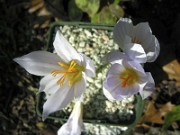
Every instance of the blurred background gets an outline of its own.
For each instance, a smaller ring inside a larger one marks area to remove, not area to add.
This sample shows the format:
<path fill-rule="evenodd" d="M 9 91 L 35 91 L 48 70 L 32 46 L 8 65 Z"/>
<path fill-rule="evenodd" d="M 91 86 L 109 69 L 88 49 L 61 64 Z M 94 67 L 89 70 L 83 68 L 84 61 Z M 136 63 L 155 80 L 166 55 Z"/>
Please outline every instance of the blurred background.
<path fill-rule="evenodd" d="M 48 35 L 48 31 L 52 23 L 57 21 L 86 22 L 100 24 L 114 25 L 120 17 L 127 17 L 132 19 L 135 25 L 136 24 L 143 21 L 148 21 L 152 29 L 153 34 L 157 37 L 160 43 L 161 49 L 160 55 L 154 63 L 145 64 L 145 70 L 151 72 L 156 82 L 156 88 L 151 97 L 147 100 L 143 115 L 139 122 L 131 134 L 155 134 L 159 133 L 161 129 L 168 129 L 167 134 L 177 134 L 180 129 L 180 75 L 180 21 L 180 5 L 178 0 L 12 0 L 0 0 L 0 134 L 5 135 L 24 135 L 28 134 L 33 135 L 55 135 L 60 125 L 53 123 L 49 120 L 44 123 L 35 111 L 36 103 L 36 93 L 38 90 L 40 78 L 32 76 L 22 69 L 22 68 L 12 61 L 13 58 L 23 55 L 36 50 L 47 50 Z"/>

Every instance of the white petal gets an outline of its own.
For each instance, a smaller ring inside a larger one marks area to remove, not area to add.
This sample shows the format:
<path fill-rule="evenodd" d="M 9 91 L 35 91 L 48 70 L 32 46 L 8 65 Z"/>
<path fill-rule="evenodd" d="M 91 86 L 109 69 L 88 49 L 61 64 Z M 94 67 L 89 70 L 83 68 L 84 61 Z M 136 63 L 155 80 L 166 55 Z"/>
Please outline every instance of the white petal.
<path fill-rule="evenodd" d="M 131 19 L 125 18 L 121 18 L 117 23 L 114 28 L 113 33 L 113 37 L 115 41 L 120 47 L 122 49 L 124 46 L 123 41 L 124 43 L 125 36 L 127 35 L 131 37 L 133 26 Z"/>
<path fill-rule="evenodd" d="M 81 130 L 83 126 L 82 115 L 82 103 L 79 101 L 78 100 L 75 104 L 75 105 L 71 114 L 68 120 L 58 131 L 58 135 L 79 135 L 81 134 Z"/>
<path fill-rule="evenodd" d="M 120 63 L 116 63 L 112 65 L 108 71 L 108 73 L 106 74 L 119 75 L 122 70 L 124 70 L 124 66 Z"/>
<path fill-rule="evenodd" d="M 155 61 L 157 57 L 159 54 L 160 48 L 159 43 L 156 37 L 153 35 L 152 34 L 150 27 L 148 23 L 140 23 L 136 26 L 135 26 L 134 30 L 134 34 L 133 36 L 137 38 L 141 41 L 141 44 L 147 54 L 147 62 L 151 62 Z"/>
<path fill-rule="evenodd" d="M 77 124 L 77 122 L 73 120 L 74 119 L 70 117 L 66 123 L 58 130 L 58 135 L 81 135 L 81 131 L 83 126 L 83 123 L 84 122 L 80 122 L 78 123 L 82 123 L 82 124 Z M 81 120 L 78 121 L 82 121 L 82 117 Z"/>
<path fill-rule="evenodd" d="M 114 100 L 115 102 L 115 100 L 107 89 L 103 87 L 103 93 L 106 97 L 107 99 L 113 102 Z"/>
<path fill-rule="evenodd" d="M 79 55 L 76 51 L 63 36 L 60 32 L 61 31 L 57 31 L 54 42 L 53 43 L 55 49 L 57 53 L 64 61 L 65 62 L 67 63 L 73 59 L 80 61 L 81 60 Z"/>
<path fill-rule="evenodd" d="M 44 104 L 43 107 L 43 113 L 42 117 L 44 121 L 45 120 L 49 114 L 62 109 L 63 108 L 69 103 L 73 100 L 74 96 L 74 89 L 73 91 L 72 87 L 68 87 L 68 83 L 67 86 L 65 83 L 64 86 L 59 88 L 54 94 L 50 96 Z"/>
<path fill-rule="evenodd" d="M 78 82 L 75 84 L 74 84 L 73 88 L 74 86 L 74 94 L 75 98 L 80 98 L 82 94 L 83 94 L 86 88 L 86 75 L 84 74 L 82 74 L 82 79 Z"/>
<path fill-rule="evenodd" d="M 66 123 L 63 125 L 62 126 L 58 131 L 58 135 L 70 135 L 71 134 L 70 131 L 71 133 L 71 128 L 72 128 L 70 124 L 68 123 Z"/>
<path fill-rule="evenodd" d="M 126 86 L 128 87 L 121 87 L 121 84 L 120 86 L 115 88 L 112 92 L 112 95 L 117 96 L 118 95 L 124 98 L 127 98 L 139 92 L 140 88 L 138 84 L 134 84 L 134 85 L 130 87 Z"/>
<path fill-rule="evenodd" d="M 58 79 L 56 78 L 53 79 L 47 83 L 47 84 L 43 90 L 46 94 L 48 96 L 52 95 L 52 94 L 56 93 L 56 92 L 60 87 L 61 86 L 57 85 L 57 80 L 58 82 L 59 77 Z"/>
<path fill-rule="evenodd" d="M 138 25 L 134 26 L 134 30 L 133 37 L 138 39 L 139 40 L 140 40 L 142 46 L 146 52 L 147 53 L 149 48 L 155 47 L 151 44 L 152 36 L 153 36 L 152 33 L 151 29 L 148 23 L 147 22 L 145 23 L 139 23 Z"/>
<path fill-rule="evenodd" d="M 113 88 L 113 90 L 112 88 L 110 92 L 111 94 L 114 99 L 119 101 L 123 99 L 121 93 L 120 95 L 121 85 L 119 82 L 119 85 Z"/>
<path fill-rule="evenodd" d="M 119 85 L 120 85 L 120 82 L 119 75 L 117 72 L 117 75 L 108 74 L 108 75 L 105 82 L 104 81 L 105 87 L 105 88 L 109 90 L 110 92 L 112 90 Z"/>
<path fill-rule="evenodd" d="M 150 43 L 152 45 L 148 45 L 152 48 L 148 48 L 147 58 L 147 62 L 154 62 L 157 58 L 160 52 L 160 46 L 158 41 L 156 37 L 155 37 L 153 34 L 152 39 Z"/>
<path fill-rule="evenodd" d="M 49 74 L 45 76 L 40 80 L 40 84 L 39 91 L 42 92 L 49 81 L 51 81 L 53 78 L 52 74 Z"/>
<path fill-rule="evenodd" d="M 130 67 L 136 70 L 141 77 L 146 76 L 145 72 L 141 64 L 134 61 L 123 61 L 123 65 L 126 67 Z"/>
<path fill-rule="evenodd" d="M 130 58 L 131 59 L 134 61 L 138 62 L 139 63 L 145 63 L 147 60 L 147 56 L 143 48 L 140 44 L 136 44 L 130 43 L 128 45 L 127 43 L 124 47 L 124 51 Z"/>
<path fill-rule="evenodd" d="M 144 99 L 151 95 L 154 89 L 155 85 L 154 79 L 152 78 L 151 73 L 147 72 L 149 73 L 145 73 L 147 74 L 147 78 L 148 82 L 147 83 L 144 87 L 145 88 L 141 90 L 140 93 L 141 97 Z"/>
<path fill-rule="evenodd" d="M 117 82 L 118 81 L 113 82 L 113 80 L 110 84 L 109 80 L 113 78 L 107 78 L 103 83 L 103 91 L 104 95 L 108 98 L 108 100 L 112 101 L 117 100 L 122 100 L 122 98 L 118 91 L 115 91 L 116 89 L 121 87 L 120 80 Z"/>
<path fill-rule="evenodd" d="M 62 60 L 55 54 L 44 51 L 35 51 L 33 52 L 32 52 L 28 54 L 21 57 L 15 58 L 14 61 L 16 62 L 24 68 L 30 73 L 34 75 L 43 76 L 44 76 L 50 73 L 52 70 L 59 69 L 59 67 L 57 63 Z"/>
<path fill-rule="evenodd" d="M 82 63 L 85 68 L 85 71 L 86 75 L 90 77 L 94 77 L 95 75 L 95 69 L 93 61 L 85 55 L 81 53 L 80 54 L 82 57 Z"/>
<path fill-rule="evenodd" d="M 122 52 L 121 52 L 118 50 L 114 51 L 113 51 L 107 54 L 104 58 L 104 60 L 110 62 L 112 64 L 117 63 L 121 63 L 122 59 L 128 59 L 126 55 Z"/>
<path fill-rule="evenodd" d="M 135 26 L 134 27 L 133 35 L 131 35 L 135 38 L 139 39 L 141 41 L 139 42 L 145 43 L 147 39 L 148 40 L 152 35 L 152 32 L 150 27 L 148 23 L 146 22 L 142 22 L 144 23 L 140 23 Z"/>

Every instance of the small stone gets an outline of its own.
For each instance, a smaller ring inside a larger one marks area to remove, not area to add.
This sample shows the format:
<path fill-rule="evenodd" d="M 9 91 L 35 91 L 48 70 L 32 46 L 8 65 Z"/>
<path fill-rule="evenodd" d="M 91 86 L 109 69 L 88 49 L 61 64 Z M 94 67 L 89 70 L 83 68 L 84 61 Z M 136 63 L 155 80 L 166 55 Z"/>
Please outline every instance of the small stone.
<path fill-rule="evenodd" d="M 77 51 L 81 53 L 83 52 L 83 48 L 78 48 Z"/>
<path fill-rule="evenodd" d="M 111 108 L 112 107 L 112 103 L 109 101 L 105 101 L 105 103 L 107 107 L 107 108 Z"/>
<path fill-rule="evenodd" d="M 92 35 L 88 30 L 84 30 L 84 34 L 85 33 L 87 37 L 91 37 Z"/>
<path fill-rule="evenodd" d="M 87 81 L 91 83 L 95 82 L 94 81 L 92 78 L 88 77 L 87 76 Z"/>
<path fill-rule="evenodd" d="M 101 83 L 95 83 L 95 86 L 100 89 L 101 87 L 102 89 L 102 87 Z"/>
<path fill-rule="evenodd" d="M 79 47 L 83 47 L 81 48 L 85 47 L 85 42 L 80 42 L 79 45 Z"/>

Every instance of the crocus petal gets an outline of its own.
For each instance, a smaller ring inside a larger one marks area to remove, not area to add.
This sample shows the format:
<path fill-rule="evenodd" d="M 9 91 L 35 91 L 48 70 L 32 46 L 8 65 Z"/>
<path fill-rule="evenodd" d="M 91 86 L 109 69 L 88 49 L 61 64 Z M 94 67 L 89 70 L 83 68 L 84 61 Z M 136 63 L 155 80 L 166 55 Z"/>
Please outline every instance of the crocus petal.
<path fill-rule="evenodd" d="M 131 19 L 125 18 L 121 18 L 117 23 L 114 28 L 113 33 L 114 33 L 113 37 L 115 42 L 121 47 L 119 48 L 123 48 L 124 46 L 123 41 L 124 43 L 125 35 L 127 35 L 131 36 L 131 35 L 133 27 L 133 25 Z"/>
<path fill-rule="evenodd" d="M 40 80 L 40 85 L 39 90 L 40 92 L 44 92 L 43 91 L 48 84 L 49 86 L 50 81 L 51 83 L 54 82 L 53 84 L 56 84 L 58 80 L 61 76 L 62 75 L 58 75 L 54 76 L 56 77 L 52 76 L 52 74 L 49 74 L 45 76 Z"/>
<path fill-rule="evenodd" d="M 81 60 L 79 55 L 76 51 L 63 36 L 60 32 L 61 31 L 57 31 L 54 42 L 53 43 L 55 49 L 57 53 L 63 60 L 63 61 L 67 63 L 73 59 L 80 61 Z"/>
<path fill-rule="evenodd" d="M 120 84 L 120 81 L 118 73 L 117 75 L 108 74 L 108 78 L 107 76 L 105 83 L 104 81 L 104 87 L 110 91 L 112 90 Z"/>
<path fill-rule="evenodd" d="M 158 42 L 157 38 L 153 35 L 152 34 L 151 28 L 150 27 L 148 23 L 140 23 L 134 27 L 134 31 L 133 36 L 137 38 L 141 41 L 141 44 L 147 54 L 147 62 L 151 62 L 155 61 L 159 54 L 160 48 L 159 42 Z"/>
<path fill-rule="evenodd" d="M 119 82 L 119 85 L 118 85 L 112 89 L 111 88 L 111 92 L 110 90 L 111 95 L 114 99 L 119 101 L 123 99 L 121 93 L 120 95 L 121 85 Z"/>
<path fill-rule="evenodd" d="M 115 101 L 115 100 L 110 93 L 104 86 L 103 89 L 103 93 L 109 101 L 113 101 L 111 102 Z"/>
<path fill-rule="evenodd" d="M 124 87 L 126 88 L 121 87 L 121 85 L 118 86 L 120 87 L 117 87 L 111 92 L 112 96 L 116 99 L 117 96 L 120 95 L 122 99 L 123 96 L 123 98 L 127 98 L 137 93 L 138 93 L 140 88 L 138 84 L 134 84 L 133 86 L 129 87 Z"/>
<path fill-rule="evenodd" d="M 158 41 L 156 37 L 153 35 L 152 38 L 151 42 L 149 43 L 149 47 L 152 47 L 147 49 L 150 51 L 147 53 L 147 61 L 150 62 L 154 62 L 157 58 L 160 52 L 160 46 Z"/>
<path fill-rule="evenodd" d="M 14 61 L 16 62 L 24 68 L 25 68 L 25 70 L 31 74 L 40 76 L 44 76 L 50 73 L 52 70 L 59 69 L 59 67 L 57 63 L 57 62 L 61 60 L 56 54 L 51 53 L 44 51 L 35 51 L 33 52 L 32 52 L 28 54 L 21 57 L 15 58 Z"/>
<path fill-rule="evenodd" d="M 135 69 L 137 72 L 138 70 L 138 73 L 141 77 L 146 76 L 145 72 L 141 64 L 134 61 L 123 61 L 123 65 L 126 67 L 131 67 Z"/>
<path fill-rule="evenodd" d="M 115 50 L 117 51 L 113 51 L 107 54 L 104 58 L 104 60 L 110 62 L 112 64 L 116 63 L 120 63 L 122 60 L 123 59 L 129 60 L 128 59 L 128 58 L 124 53 L 119 51 L 120 50 Z"/>
<path fill-rule="evenodd" d="M 117 75 L 118 74 L 123 70 L 124 70 L 124 65 L 123 67 L 121 63 L 116 63 L 112 65 L 109 70 L 107 74 Z"/>
<path fill-rule="evenodd" d="M 103 83 L 103 91 L 104 95 L 108 98 L 108 100 L 112 101 L 117 100 L 122 100 L 122 98 L 119 93 L 114 93 L 117 91 L 114 91 L 115 89 L 120 87 L 120 81 L 116 76 L 115 78 L 117 79 L 114 79 L 114 75 L 109 75 L 105 81 Z M 112 78 L 113 79 L 115 80 L 110 83 L 109 80 L 110 82 Z"/>
<path fill-rule="evenodd" d="M 75 98 L 80 98 L 81 96 L 84 92 L 86 88 L 86 76 L 83 72 L 82 74 L 82 79 L 73 86 L 74 88 L 74 94 Z"/>
<path fill-rule="evenodd" d="M 148 23 L 146 22 L 142 22 L 144 23 L 140 23 L 135 26 L 134 25 L 133 37 L 135 37 L 141 41 L 141 43 L 146 43 L 146 42 L 150 35 L 151 36 L 152 36 L 152 32 L 150 27 Z"/>
<path fill-rule="evenodd" d="M 85 72 L 87 76 L 92 77 L 96 76 L 95 75 L 95 69 L 93 61 L 85 55 L 81 53 L 80 54 L 82 58 L 82 64 L 85 68 Z"/>
<path fill-rule="evenodd" d="M 83 128 L 82 113 L 82 105 L 81 101 L 76 101 L 75 105 L 71 114 L 68 120 L 58 131 L 58 135 L 79 135 L 81 134 L 82 126 Z"/>
<path fill-rule="evenodd" d="M 52 74 L 49 74 L 45 76 L 40 80 L 40 83 L 39 92 L 42 92 L 49 81 L 51 81 L 53 78 Z"/>
<path fill-rule="evenodd" d="M 55 76 L 57 77 L 53 77 L 49 82 L 48 81 L 44 88 L 43 90 L 43 86 L 40 85 L 40 90 L 45 92 L 47 96 L 48 95 L 52 95 L 52 94 L 56 93 L 56 92 L 60 87 L 57 83 L 57 82 L 59 78 L 59 76 Z"/>
<path fill-rule="evenodd" d="M 126 44 L 124 47 L 124 52 L 128 55 L 130 59 L 135 61 L 139 63 L 145 63 L 147 60 L 147 56 L 143 48 L 140 44 L 128 43 L 130 44 Z"/>
<path fill-rule="evenodd" d="M 69 103 L 73 100 L 74 96 L 73 93 L 74 95 L 74 89 L 73 91 L 72 87 L 68 87 L 68 85 L 65 85 L 61 87 L 55 92 L 57 93 L 55 93 L 49 97 L 47 101 L 44 103 L 43 108 L 43 112 L 42 119 L 45 120 L 49 114 L 62 109 L 63 108 Z"/>
<path fill-rule="evenodd" d="M 155 85 L 154 79 L 152 77 L 151 73 L 147 72 L 149 73 L 145 73 L 147 74 L 147 78 L 148 82 L 147 83 L 144 87 L 144 89 L 140 90 L 140 94 L 143 99 L 144 99 L 151 95 L 154 89 Z"/>

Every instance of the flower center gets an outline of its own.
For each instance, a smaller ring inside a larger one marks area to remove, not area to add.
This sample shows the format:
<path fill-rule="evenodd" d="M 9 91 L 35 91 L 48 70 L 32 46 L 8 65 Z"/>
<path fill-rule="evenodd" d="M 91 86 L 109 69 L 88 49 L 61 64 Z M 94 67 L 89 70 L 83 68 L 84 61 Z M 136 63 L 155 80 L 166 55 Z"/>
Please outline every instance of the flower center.
<path fill-rule="evenodd" d="M 139 81 L 139 76 L 137 72 L 137 71 L 132 68 L 127 68 L 129 67 L 125 68 L 125 70 L 120 73 L 121 86 L 124 88 L 128 86 L 132 86 L 133 85 L 137 82 Z"/>
<path fill-rule="evenodd" d="M 141 44 L 141 41 L 136 37 L 132 37 L 131 41 L 132 43 Z"/>
<path fill-rule="evenodd" d="M 59 74 L 62 74 L 62 76 L 57 82 L 57 84 L 62 85 L 60 86 L 64 85 L 64 82 L 67 77 L 68 81 L 68 84 L 71 86 L 77 82 L 81 80 L 82 76 L 82 72 L 85 70 L 83 66 L 79 65 L 75 60 L 72 60 L 67 64 L 68 63 L 58 62 L 58 65 L 64 69 L 65 70 L 53 70 L 51 73 L 53 77 L 54 75 L 54 77 Z"/>

